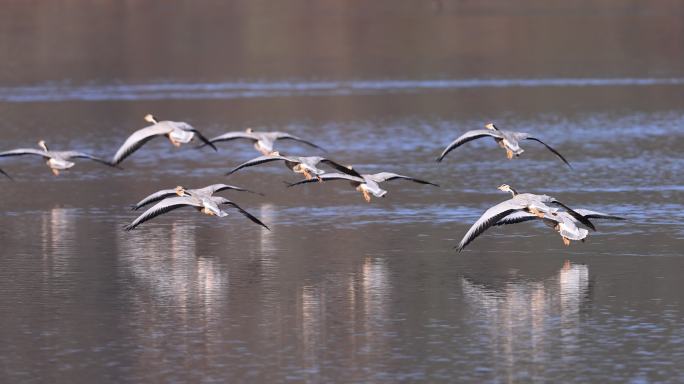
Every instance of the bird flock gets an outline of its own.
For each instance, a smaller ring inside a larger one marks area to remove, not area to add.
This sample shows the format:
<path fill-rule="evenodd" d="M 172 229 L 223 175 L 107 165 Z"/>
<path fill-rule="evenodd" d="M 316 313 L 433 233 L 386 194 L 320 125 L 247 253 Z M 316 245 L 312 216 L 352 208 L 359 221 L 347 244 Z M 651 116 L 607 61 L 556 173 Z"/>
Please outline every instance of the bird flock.
<path fill-rule="evenodd" d="M 42 140 L 37 143 L 40 149 L 22 148 L 0 152 L 0 158 L 27 155 L 41 156 L 55 176 L 75 166 L 74 159 L 86 159 L 119 169 L 122 162 L 154 138 L 165 136 L 176 148 L 195 140 L 202 142 L 198 148 L 207 147 L 218 150 L 215 144 L 235 140 L 245 140 L 250 142 L 261 155 L 237 166 L 225 174 L 230 175 L 242 169 L 262 164 L 280 161 L 294 173 L 303 175 L 304 179 L 287 185 L 291 187 L 309 183 L 320 183 L 336 180 L 347 180 L 369 203 L 372 197 L 385 197 L 388 192 L 380 187 L 381 183 L 394 180 L 405 180 L 425 185 L 440 187 L 432 182 L 390 172 L 362 174 L 352 167 L 321 156 L 294 156 L 282 155 L 274 146 L 280 140 L 296 141 L 325 152 L 323 148 L 305 139 L 283 132 L 257 132 L 249 128 L 244 131 L 230 132 L 208 139 L 188 123 L 171 121 L 160 121 L 149 113 L 143 118 L 152 125 L 133 132 L 118 149 L 111 160 L 78 151 L 56 151 L 48 149 L 46 142 Z M 621 217 L 585 209 L 574 209 L 551 196 L 519 192 L 507 184 L 502 184 L 498 189 L 512 194 L 511 198 L 488 208 L 470 228 L 456 247 L 459 252 L 490 227 L 539 220 L 559 233 L 565 245 L 569 245 L 571 241 L 585 241 L 590 229 L 597 230 L 589 219 L 625 220 Z M 164 189 L 151 194 L 132 206 L 134 211 L 153 204 L 123 229 L 130 230 L 158 216 L 182 207 L 191 207 L 206 215 L 224 217 L 229 214 L 220 207 L 225 206 L 233 208 L 256 224 L 269 229 L 263 222 L 231 200 L 213 194 L 226 190 L 262 194 L 237 186 L 225 184 L 214 184 L 202 188 L 189 189 L 179 186 L 173 189 Z M 527 133 L 502 130 L 489 122 L 484 128 L 466 132 L 447 145 L 435 161 L 440 162 L 455 149 L 470 141 L 487 137 L 493 138 L 496 144 L 505 150 L 508 160 L 519 156 L 525 151 L 519 146 L 525 139 L 540 143 L 571 168 L 570 163 L 556 150 L 538 138 Z M 0 168 L 0 173 L 11 180 L 11 176 Z M 336 172 L 326 172 L 321 166 L 325 166 Z"/>

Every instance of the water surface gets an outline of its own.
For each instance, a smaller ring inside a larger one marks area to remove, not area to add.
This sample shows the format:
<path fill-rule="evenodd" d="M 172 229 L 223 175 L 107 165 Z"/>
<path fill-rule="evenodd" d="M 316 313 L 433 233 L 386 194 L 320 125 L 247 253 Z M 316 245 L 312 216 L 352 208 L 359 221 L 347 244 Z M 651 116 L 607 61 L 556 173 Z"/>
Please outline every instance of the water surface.
<path fill-rule="evenodd" d="M 505 2 L 432 2 L 314 3 L 296 0 L 287 6 L 260 1 L 179 5 L 173 13 L 164 2 L 104 2 L 95 5 L 65 2 L 5 4 L 0 15 L 0 100 L 2 148 L 31 147 L 42 138 L 54 149 L 80 148 L 109 158 L 132 130 L 143 127 L 145 113 L 189 122 L 208 136 L 246 128 L 283 130 L 306 137 L 328 149 L 328 156 L 364 172 L 397 172 L 437 182 L 440 188 L 396 181 L 386 184 L 390 194 L 369 204 L 345 182 L 284 187 L 298 178 L 280 164 L 269 164 L 222 176 L 232 167 L 258 154 L 246 142 L 221 143 L 218 152 L 186 146 L 176 150 L 163 140 L 153 140 L 116 170 L 83 161 L 57 178 L 36 158 L 3 159 L 0 164 L 16 181 L 0 180 L 3 197 L 0 216 L 0 381 L 7 382 L 275 382 L 679 382 L 684 381 L 684 313 L 682 273 L 684 241 L 684 150 L 682 10 L 681 3 L 603 2 L 557 5 L 527 1 L 514 7 Z M 599 222 L 586 242 L 565 247 L 557 234 L 538 222 L 491 229 L 458 254 L 453 248 L 482 211 L 508 197 L 495 188 L 504 182 L 520 190 L 550 194 L 575 207 L 599 210 L 628 218 L 623 222 Z M 265 222 L 272 230 L 261 229 L 237 214 L 221 219 L 179 209 L 126 233 L 121 227 L 137 217 L 128 207 L 153 191 L 178 186 L 197 187 L 222 181 L 264 192 L 265 196 L 223 192 Z M 466 130 L 480 128 L 489 120 L 501 127 L 533 133 L 563 153 L 573 165 L 572 171 L 538 143 L 525 143 L 523 156 L 512 161 L 490 140 L 473 141 L 450 153 L 441 164 L 434 161 L 445 145 Z M 281 152 L 303 155 L 321 154 L 297 143 L 282 143 Z"/>

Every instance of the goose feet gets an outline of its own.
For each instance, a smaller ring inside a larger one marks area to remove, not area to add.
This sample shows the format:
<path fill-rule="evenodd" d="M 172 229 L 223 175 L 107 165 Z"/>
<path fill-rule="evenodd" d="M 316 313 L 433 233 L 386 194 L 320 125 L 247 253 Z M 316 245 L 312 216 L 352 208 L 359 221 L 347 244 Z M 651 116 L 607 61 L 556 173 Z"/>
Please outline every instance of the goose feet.
<path fill-rule="evenodd" d="M 371 197 L 367 190 L 362 190 L 363 196 L 366 202 L 369 203 L 371 202 Z"/>

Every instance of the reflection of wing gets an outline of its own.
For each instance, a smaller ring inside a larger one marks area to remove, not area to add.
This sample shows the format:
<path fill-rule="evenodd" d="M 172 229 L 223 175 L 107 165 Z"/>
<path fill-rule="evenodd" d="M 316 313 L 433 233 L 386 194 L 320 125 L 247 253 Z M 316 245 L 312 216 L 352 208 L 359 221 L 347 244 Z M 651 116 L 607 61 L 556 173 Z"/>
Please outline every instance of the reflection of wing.
<path fill-rule="evenodd" d="M 92 160 L 112 167 L 116 167 L 117 166 L 108 161 L 104 159 L 81 152 L 77 151 L 65 151 L 61 152 L 57 152 L 57 154 L 66 159 L 73 158 L 83 158 Z"/>
<path fill-rule="evenodd" d="M 431 185 L 439 187 L 439 185 L 426 181 L 407 176 L 397 174 L 388 172 L 383 172 L 370 175 L 365 176 L 369 178 L 374 181 L 379 183 L 381 182 L 394 180 L 399 179 L 407 180 L 412 181 L 417 183 Z"/>
<path fill-rule="evenodd" d="M 312 178 L 308 180 L 303 180 L 287 185 L 290 187 L 306 183 L 315 182 L 319 182 L 319 177 L 320 181 L 339 180 L 347 180 L 359 183 L 365 183 L 365 180 L 362 178 L 349 175 L 345 174 L 335 173 L 326 173 L 324 174 L 318 175 L 318 178 Z"/>
<path fill-rule="evenodd" d="M 290 161 L 292 160 L 283 156 L 277 155 L 266 155 L 264 156 L 260 156 L 258 157 L 243 163 L 239 165 L 227 173 L 225 175 L 229 175 L 243 168 L 257 165 L 278 160 Z"/>
<path fill-rule="evenodd" d="M 132 207 L 132 210 L 137 210 L 142 207 L 149 204 L 162 200 L 165 198 L 177 195 L 176 191 L 172 189 L 166 190 L 161 190 L 150 195 L 144 198 Z"/>
<path fill-rule="evenodd" d="M 258 219 L 245 210 L 235 203 L 225 198 L 221 197 L 212 197 L 212 200 L 217 204 L 224 204 L 229 205 L 235 208 L 242 214 L 253 222 L 257 224 L 262 226 L 270 231 L 270 228 L 263 223 Z"/>
<path fill-rule="evenodd" d="M 488 209 L 471 227 L 467 232 L 457 247 L 459 252 L 477 237 L 493 225 L 503 218 L 514 212 L 523 208 L 525 208 L 511 199 L 498 204 L 495 206 Z"/>
<path fill-rule="evenodd" d="M 45 158 L 50 158 L 50 155 L 46 152 L 41 150 L 29 148 L 19 148 L 21 149 L 16 149 L 3 152 L 0 152 L 0 157 L 4 157 L 24 155 L 37 155 L 41 156 Z"/>
<path fill-rule="evenodd" d="M 326 164 L 339 171 L 346 174 L 357 177 L 361 177 L 361 175 L 350 167 L 347 167 L 331 160 L 325 158 L 321 160 L 321 162 Z"/>
<path fill-rule="evenodd" d="M 121 147 L 117 151 L 112 160 L 112 164 L 118 164 L 138 149 L 147 142 L 157 136 L 168 134 L 173 130 L 173 126 L 156 124 L 154 125 L 140 129 L 129 136 Z"/>
<path fill-rule="evenodd" d="M 586 209 L 577 209 L 576 212 L 586 218 L 597 219 L 601 219 L 622 220 L 626 220 L 625 218 L 617 216 L 594 211 Z"/>
<path fill-rule="evenodd" d="M 557 151 L 553 148 L 545 143 L 539 139 L 532 137 L 529 136 L 525 139 L 536 141 L 542 144 L 548 149 L 552 152 L 564 162 L 568 167 L 572 168 L 572 167 L 568 161 Z"/>
<path fill-rule="evenodd" d="M 439 162 L 451 151 L 455 149 L 465 143 L 476 139 L 488 136 L 498 138 L 502 136 L 495 131 L 490 130 L 486 129 L 485 130 L 481 129 L 482 130 L 472 130 L 467 132 L 459 137 L 447 146 L 441 154 L 437 161 Z"/>
<path fill-rule="evenodd" d="M 288 140 L 292 140 L 300 142 L 321 150 L 325 152 L 327 152 L 325 149 L 311 142 L 301 138 L 287 133 L 281 132 L 273 132 L 274 136 L 275 139 Z"/>
<path fill-rule="evenodd" d="M 201 207 L 201 204 L 193 199 L 186 197 L 171 197 L 163 200 L 146 211 L 137 218 L 130 224 L 125 226 L 124 229 L 128 231 L 133 229 L 139 225 L 155 217 L 181 207 L 186 206 L 192 206 Z"/>

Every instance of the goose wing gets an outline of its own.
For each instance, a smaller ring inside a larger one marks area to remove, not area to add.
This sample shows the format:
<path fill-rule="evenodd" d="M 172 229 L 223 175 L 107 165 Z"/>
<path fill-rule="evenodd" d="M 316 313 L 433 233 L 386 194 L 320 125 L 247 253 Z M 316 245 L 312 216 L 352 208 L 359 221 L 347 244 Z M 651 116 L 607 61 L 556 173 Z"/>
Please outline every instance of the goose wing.
<path fill-rule="evenodd" d="M 253 222 L 269 230 L 271 229 L 267 226 L 257 218 L 242 208 L 237 204 L 225 198 L 221 197 L 212 197 L 212 200 L 217 204 L 223 204 L 232 206 L 236 209 L 242 214 Z"/>
<path fill-rule="evenodd" d="M 626 220 L 625 218 L 600 212 L 590 210 L 586 209 L 577 209 L 576 212 L 586 218 L 591 219 L 600 219 L 621 220 Z"/>
<path fill-rule="evenodd" d="M 530 140 L 536 141 L 542 144 L 549 150 L 553 153 L 569 167 L 572 169 L 572 167 L 568 161 L 556 150 L 550 146 L 539 139 L 534 137 L 528 136 L 525 134 L 526 137 L 524 137 L 525 139 Z"/>
<path fill-rule="evenodd" d="M 433 185 L 434 186 L 439 187 L 439 185 L 423 180 L 407 176 L 397 174 L 388 172 L 382 172 L 374 174 L 366 176 L 370 178 L 370 179 L 376 182 L 381 182 L 395 180 L 400 179 L 412 181 L 421 184 Z"/>
<path fill-rule="evenodd" d="M 138 203 L 131 207 L 132 210 L 137 210 L 144 206 L 164 199 L 168 197 L 177 196 L 176 190 L 172 189 L 168 189 L 164 190 L 161 190 L 149 195 L 138 202 Z"/>
<path fill-rule="evenodd" d="M 150 208 L 138 217 L 131 223 L 125 226 L 124 229 L 128 231 L 133 229 L 139 225 L 155 217 L 173 210 L 186 206 L 190 206 L 201 207 L 201 204 L 194 199 L 186 197 L 171 197 L 163 200 Z"/>
<path fill-rule="evenodd" d="M 328 152 L 325 149 L 311 142 L 300 137 L 283 132 L 274 132 L 274 138 L 277 140 L 290 140 L 297 141 L 310 146 L 318 149 L 324 152 Z"/>
<path fill-rule="evenodd" d="M 443 151 L 440 156 L 436 161 L 441 162 L 444 157 L 450 152 L 463 144 L 476 139 L 489 136 L 497 138 L 501 138 L 501 135 L 497 132 L 492 130 L 484 129 L 478 130 L 472 130 L 465 133 L 456 139 L 447 146 Z"/>
<path fill-rule="evenodd" d="M 471 242 L 490 227 L 501 220 L 503 218 L 523 208 L 523 206 L 512 200 L 507 200 L 490 208 L 472 225 L 456 248 L 457 248 L 459 253 Z"/>
<path fill-rule="evenodd" d="M 130 135 L 123 144 L 116 152 L 111 162 L 114 165 L 118 164 L 137 150 L 147 142 L 157 136 L 168 134 L 173 130 L 173 126 L 165 124 L 156 124 L 139 130 Z"/>
<path fill-rule="evenodd" d="M 561 202 L 558 201 L 554 199 L 553 199 L 549 202 L 551 203 L 562 207 L 566 210 L 568 214 L 581 223 L 595 231 L 596 231 L 595 226 L 585 217 L 581 214 L 577 212 Z"/>
<path fill-rule="evenodd" d="M 319 161 L 321 162 L 328 165 L 334 169 L 345 174 L 356 177 L 362 177 L 358 172 L 349 167 L 340 164 L 334 161 L 329 159 L 324 158 Z"/>
<path fill-rule="evenodd" d="M 359 183 L 365 183 L 365 181 L 362 177 L 358 177 L 346 174 L 336 173 L 326 173 L 319 175 L 320 181 L 339 180 L 347 180 Z M 290 187 L 302 184 L 314 182 L 318 182 L 319 180 L 315 178 L 307 180 L 302 180 L 288 185 L 286 186 Z"/>
<path fill-rule="evenodd" d="M 255 134 L 242 131 L 236 131 L 234 132 L 228 132 L 224 134 L 215 137 L 208 140 L 212 144 L 217 142 L 228 141 L 238 139 L 246 139 L 256 141 L 259 139 L 254 135 Z M 207 145 L 209 144 L 204 144 Z"/>
<path fill-rule="evenodd" d="M 227 173 L 225 175 L 229 175 L 243 168 L 257 165 L 269 162 L 281 160 L 285 161 L 289 161 L 293 160 L 283 156 L 277 155 L 263 155 L 243 163 L 239 165 Z"/>
<path fill-rule="evenodd" d="M 203 143 L 200 147 L 200 148 L 209 145 L 214 151 L 218 151 L 214 144 L 209 140 L 198 130 L 189 125 L 180 128 L 186 131 L 193 132 L 198 139 Z"/>
<path fill-rule="evenodd" d="M 231 185 L 223 184 L 215 184 L 202 188 L 211 192 L 211 194 L 225 190 L 234 190 L 238 191 L 251 193 L 256 194 L 262 196 L 264 196 L 264 194 L 246 189 L 241 187 Z"/>
<path fill-rule="evenodd" d="M 63 158 L 67 159 L 74 158 L 83 158 L 88 159 L 113 167 L 118 167 L 107 160 L 85 153 L 77 151 L 64 151 L 56 153 Z"/>
<path fill-rule="evenodd" d="M 13 180 L 13 178 L 3 170 L 1 169 L 0 168 L 0 173 L 2 174 L 11 180 Z"/>
<path fill-rule="evenodd" d="M 5 157 L 25 155 L 37 155 L 41 156 L 45 158 L 49 158 L 51 157 L 48 152 L 41 150 L 30 148 L 18 148 L 20 149 L 15 149 L 7 151 L 0 152 L 0 157 Z"/>
<path fill-rule="evenodd" d="M 529 213 L 522 211 L 516 211 L 504 217 L 497 222 L 492 225 L 494 226 L 498 226 L 518 223 L 535 220 L 539 218 L 531 213 Z"/>

